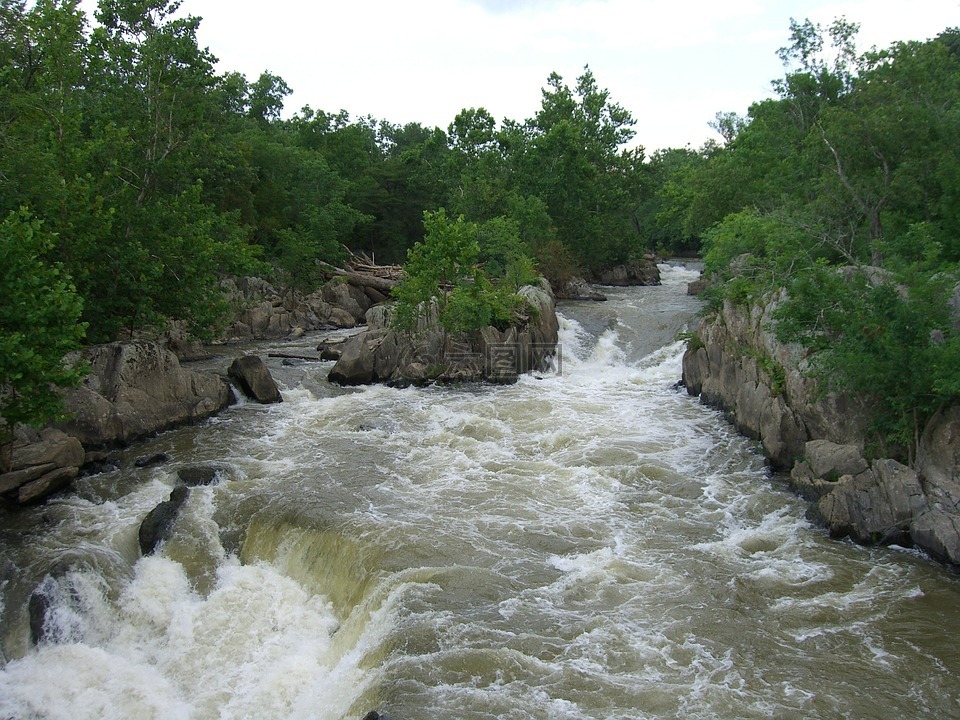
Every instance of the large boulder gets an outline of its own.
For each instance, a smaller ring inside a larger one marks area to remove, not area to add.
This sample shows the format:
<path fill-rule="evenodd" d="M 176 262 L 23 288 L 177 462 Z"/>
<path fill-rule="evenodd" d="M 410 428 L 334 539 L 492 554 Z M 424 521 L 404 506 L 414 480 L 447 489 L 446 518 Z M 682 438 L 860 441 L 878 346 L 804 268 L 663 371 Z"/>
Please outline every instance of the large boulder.
<path fill-rule="evenodd" d="M 608 299 L 605 295 L 597 290 L 584 279 L 579 277 L 573 277 L 564 286 L 555 292 L 557 299 L 583 301 L 597 301 L 602 302 Z"/>
<path fill-rule="evenodd" d="M 234 360 L 228 370 L 228 374 L 236 383 L 244 395 L 260 403 L 266 404 L 283 402 L 279 389 L 264 362 L 259 356 L 251 355 L 244 355 Z"/>
<path fill-rule="evenodd" d="M 856 476 L 847 475 L 840 478 L 835 489 L 820 499 L 815 508 L 834 537 L 850 536 L 859 543 L 868 543 L 912 545 L 910 529 L 913 522 L 927 506 L 925 497 L 917 472 L 891 459 L 874 461 L 872 467 Z"/>
<path fill-rule="evenodd" d="M 175 354 L 157 343 L 136 342 L 132 343 L 114 343 L 92 347 L 81 352 L 91 371 L 80 387 L 67 391 L 65 400 L 70 419 L 59 425 L 60 429 L 79 440 L 86 448 L 122 445 L 172 427 L 201 420 L 218 412 L 229 404 L 231 395 L 228 385 L 217 375 L 192 371 L 181 367 Z"/>
<path fill-rule="evenodd" d="M 624 286 L 636 286 L 661 285 L 661 278 L 655 255 L 646 255 L 642 259 L 630 261 L 626 263 L 602 270 L 593 272 L 588 279 L 601 285 Z"/>

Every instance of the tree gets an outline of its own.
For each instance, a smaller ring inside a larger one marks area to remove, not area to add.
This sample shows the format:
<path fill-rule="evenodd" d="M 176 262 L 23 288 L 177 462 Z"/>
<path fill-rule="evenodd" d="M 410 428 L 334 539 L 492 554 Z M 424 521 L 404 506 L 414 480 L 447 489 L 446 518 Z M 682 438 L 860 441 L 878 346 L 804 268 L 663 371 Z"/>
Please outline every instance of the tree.
<path fill-rule="evenodd" d="M 9 215 L 0 223 L 0 327 L 0 447 L 9 445 L 15 425 L 22 423 L 38 427 L 57 417 L 63 410 L 61 388 L 78 385 L 85 373 L 84 365 L 65 361 L 66 354 L 78 348 L 84 336 L 85 325 L 81 322 L 82 300 L 62 266 L 44 259 L 55 247 L 55 239 L 43 230 L 41 222 L 23 210 Z M 0 471 L 9 471 L 9 455 L 0 449 Z"/>
<path fill-rule="evenodd" d="M 641 194 L 643 148 L 626 149 L 622 148 L 633 136 L 634 119 L 628 111 L 611 101 L 608 91 L 600 89 L 588 66 L 578 80 L 575 90 L 571 90 L 556 73 L 551 74 L 543 94 L 541 109 L 529 123 L 526 134 L 516 134 L 512 151 L 521 195 L 538 195 L 545 203 L 557 229 L 557 236 L 570 250 L 583 268 L 594 269 L 624 261 L 644 248 L 635 226 L 634 210 Z"/>
<path fill-rule="evenodd" d="M 429 317 L 434 306 L 438 323 L 447 332 L 465 332 L 492 325 L 502 328 L 513 322 L 516 312 L 524 301 L 516 292 L 521 285 L 532 281 L 535 276 L 529 258 L 524 254 L 514 223 L 501 219 L 482 224 L 468 222 L 461 216 L 453 220 L 442 210 L 424 213 L 425 238 L 409 251 L 403 279 L 391 293 L 397 300 L 393 325 L 402 330 L 412 330 L 421 319 Z"/>

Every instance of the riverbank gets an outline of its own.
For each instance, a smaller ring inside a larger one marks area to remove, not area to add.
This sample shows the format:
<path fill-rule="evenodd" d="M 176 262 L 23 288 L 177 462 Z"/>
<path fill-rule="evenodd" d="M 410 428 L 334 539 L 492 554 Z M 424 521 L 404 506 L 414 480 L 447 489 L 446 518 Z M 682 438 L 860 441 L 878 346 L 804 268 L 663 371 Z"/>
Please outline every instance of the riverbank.
<path fill-rule="evenodd" d="M 912 468 L 889 458 L 869 457 L 866 447 L 869 410 L 854 398 L 819 394 L 812 379 L 805 375 L 801 348 L 779 343 L 770 330 L 776 300 L 747 309 L 726 300 L 719 311 L 700 319 L 683 359 L 683 381 L 690 394 L 700 396 L 704 403 L 721 409 L 740 432 L 760 443 L 773 468 L 790 473 L 791 488 L 811 503 L 811 516 L 827 527 L 834 538 L 850 537 L 859 543 L 918 547 L 936 559 L 956 568 L 960 561 L 960 408 L 946 408 L 934 417 L 920 435 L 916 460 Z"/>

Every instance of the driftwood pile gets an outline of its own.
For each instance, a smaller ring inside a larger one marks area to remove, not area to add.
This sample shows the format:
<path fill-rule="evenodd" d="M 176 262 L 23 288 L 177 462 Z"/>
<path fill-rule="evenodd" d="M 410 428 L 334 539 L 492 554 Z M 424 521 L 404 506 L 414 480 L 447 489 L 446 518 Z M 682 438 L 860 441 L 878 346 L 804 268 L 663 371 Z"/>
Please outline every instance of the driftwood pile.
<path fill-rule="evenodd" d="M 349 256 L 344 268 L 338 268 L 332 265 L 324 263 L 324 269 L 332 276 L 344 277 L 350 284 L 355 285 L 363 289 L 371 288 L 387 296 L 401 279 L 403 275 L 403 268 L 398 265 L 379 265 L 363 252 L 358 254 L 350 251 Z"/>

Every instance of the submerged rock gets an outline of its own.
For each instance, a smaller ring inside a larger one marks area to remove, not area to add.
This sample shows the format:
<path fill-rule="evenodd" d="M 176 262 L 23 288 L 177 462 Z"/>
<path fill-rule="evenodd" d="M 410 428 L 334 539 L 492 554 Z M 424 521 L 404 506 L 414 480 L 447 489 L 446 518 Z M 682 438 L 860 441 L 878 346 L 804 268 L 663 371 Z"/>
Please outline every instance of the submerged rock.
<path fill-rule="evenodd" d="M 178 478 L 188 487 L 204 486 L 212 484 L 222 472 L 220 468 L 209 466 L 192 466 L 183 468 L 178 471 Z"/>
<path fill-rule="evenodd" d="M 140 526 L 138 533 L 138 539 L 141 552 L 144 556 L 152 554 L 160 543 L 168 540 L 172 535 L 173 527 L 182 506 L 189 496 L 190 489 L 185 486 L 177 486 L 171 493 L 168 500 L 160 503 L 145 517 Z"/>
<path fill-rule="evenodd" d="M 152 454 L 138 457 L 134 462 L 134 466 L 138 468 L 144 468 L 165 463 L 170 460 L 170 456 L 166 453 L 162 452 Z"/>

